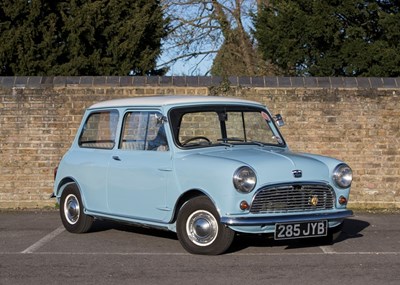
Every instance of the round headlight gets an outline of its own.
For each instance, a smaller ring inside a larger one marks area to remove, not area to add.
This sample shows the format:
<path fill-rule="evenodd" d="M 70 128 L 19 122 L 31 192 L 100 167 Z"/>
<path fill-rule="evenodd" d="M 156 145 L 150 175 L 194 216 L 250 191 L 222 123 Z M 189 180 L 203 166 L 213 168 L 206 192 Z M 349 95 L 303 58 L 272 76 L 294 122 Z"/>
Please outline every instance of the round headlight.
<path fill-rule="evenodd" d="M 352 182 L 352 171 L 350 167 L 346 164 L 339 164 L 335 169 L 333 173 L 333 179 L 337 185 L 338 186 L 341 188 L 349 188 Z"/>
<path fill-rule="evenodd" d="M 233 183 L 235 187 L 238 191 L 243 193 L 247 193 L 251 192 L 254 188 L 256 184 L 257 180 L 255 172 L 249 167 L 245 166 L 238 168 L 235 172 L 233 176 Z"/>

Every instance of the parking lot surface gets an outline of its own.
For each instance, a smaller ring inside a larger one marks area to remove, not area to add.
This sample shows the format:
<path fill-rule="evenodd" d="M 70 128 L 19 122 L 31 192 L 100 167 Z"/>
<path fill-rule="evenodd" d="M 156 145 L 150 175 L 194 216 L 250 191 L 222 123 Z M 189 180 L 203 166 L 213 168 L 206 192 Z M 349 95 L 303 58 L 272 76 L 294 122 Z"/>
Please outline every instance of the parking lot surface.
<path fill-rule="evenodd" d="M 198 256 L 187 253 L 181 246 L 174 233 L 140 228 L 111 222 L 97 222 L 92 232 L 85 234 L 72 234 L 64 230 L 57 211 L 38 211 L 4 212 L 0 213 L 0 284 L 68 284 L 72 283 L 89 284 L 281 284 L 400 284 L 400 214 L 378 214 L 358 213 L 345 221 L 344 232 L 334 245 L 324 245 L 312 239 L 280 242 L 276 242 L 267 236 L 238 236 L 227 253 L 220 256 Z"/>

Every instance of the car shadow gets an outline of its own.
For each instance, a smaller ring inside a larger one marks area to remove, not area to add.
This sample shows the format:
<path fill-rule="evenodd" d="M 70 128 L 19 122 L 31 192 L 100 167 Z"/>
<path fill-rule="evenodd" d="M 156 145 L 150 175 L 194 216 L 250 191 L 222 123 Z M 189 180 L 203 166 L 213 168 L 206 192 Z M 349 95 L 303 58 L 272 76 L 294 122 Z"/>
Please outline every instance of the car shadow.
<path fill-rule="evenodd" d="M 370 224 L 369 222 L 356 219 L 346 219 L 344 222 L 344 226 L 341 234 L 335 242 L 339 242 L 348 239 L 358 238 L 363 237 L 362 231 L 371 225 Z"/>
<path fill-rule="evenodd" d="M 254 235 L 246 234 L 238 234 L 228 252 L 231 253 L 243 250 L 243 249 L 251 247 L 285 247 L 286 250 L 302 248 L 318 247 L 319 246 L 328 245 L 332 244 L 325 238 L 312 238 L 302 239 L 284 240 L 278 241 L 274 240 L 273 235 L 269 234 Z M 368 222 L 360 220 L 354 219 L 345 219 L 343 227 L 342 232 L 338 238 L 333 243 L 339 243 L 349 239 L 358 238 L 363 237 L 362 231 L 371 225 Z"/>
<path fill-rule="evenodd" d="M 233 243 L 226 253 L 232 253 L 241 251 L 247 248 L 256 247 L 272 248 L 275 247 L 285 247 L 285 250 L 304 248 L 309 248 L 321 246 L 329 244 L 326 239 L 320 238 L 296 239 L 291 240 L 275 241 L 272 234 L 262 234 L 258 235 L 254 234 L 244 234 L 238 233 L 235 238 Z M 125 223 L 117 222 L 110 220 L 95 220 L 95 221 L 90 231 L 91 233 L 108 231 L 113 230 L 120 231 L 142 235 L 169 239 L 170 240 L 178 240 L 176 233 L 164 230 L 144 227 Z M 345 219 L 342 232 L 334 243 L 339 243 L 351 239 L 363 237 L 362 231 L 371 225 L 368 222 L 356 219 Z"/>

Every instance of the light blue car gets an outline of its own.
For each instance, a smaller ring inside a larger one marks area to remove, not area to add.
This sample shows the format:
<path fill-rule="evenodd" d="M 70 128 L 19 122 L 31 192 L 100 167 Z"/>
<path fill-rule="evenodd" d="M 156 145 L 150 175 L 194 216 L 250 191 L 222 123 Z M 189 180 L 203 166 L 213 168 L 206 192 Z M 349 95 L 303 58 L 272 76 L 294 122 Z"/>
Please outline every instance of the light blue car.
<path fill-rule="evenodd" d="M 62 222 L 68 231 L 78 233 L 88 232 L 95 219 L 112 219 L 139 225 L 175 231 L 183 247 L 190 253 L 215 255 L 225 252 L 231 244 L 236 232 L 257 234 L 270 233 L 277 240 L 318 237 L 332 239 L 340 232 L 344 218 L 351 216 L 353 212 L 346 209 L 352 178 L 352 172 L 349 166 L 341 161 L 323 156 L 290 152 L 277 126 L 284 125 L 280 115 L 273 116 L 261 103 L 233 98 L 204 96 L 156 96 L 114 100 L 97 103 L 87 109 L 72 145 L 61 161 L 56 171 L 53 196 L 59 201 Z"/>

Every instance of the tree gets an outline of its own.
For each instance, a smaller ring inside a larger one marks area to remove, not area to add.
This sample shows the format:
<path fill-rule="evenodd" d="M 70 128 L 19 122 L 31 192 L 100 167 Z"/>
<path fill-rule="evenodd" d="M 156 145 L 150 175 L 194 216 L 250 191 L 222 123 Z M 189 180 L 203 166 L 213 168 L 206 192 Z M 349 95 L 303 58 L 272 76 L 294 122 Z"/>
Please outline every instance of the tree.
<path fill-rule="evenodd" d="M 19 74 L 24 75 L 31 74 L 46 67 L 54 65 L 54 58 L 57 58 L 62 52 L 62 46 L 57 44 L 56 38 L 60 38 L 61 36 L 58 31 L 60 30 L 60 25 L 59 17 L 55 14 L 56 8 L 53 2 L 43 3 L 40 1 L 15 1 L 3 0 L 0 6 L 0 40 L 2 44 L 0 46 L 0 75 L 12 75 Z"/>
<path fill-rule="evenodd" d="M 167 20 L 163 18 L 161 6 L 158 0 L 74 0 L 70 1 L 20 0 L 15 1 L 3 0 L 0 9 L 0 41 L 5 44 L 0 45 L 0 75 L 134 75 L 157 74 L 165 71 L 156 69 L 156 61 L 161 51 L 161 41 L 167 34 Z"/>
<path fill-rule="evenodd" d="M 263 9 L 255 18 L 255 35 L 264 58 L 279 67 L 282 75 L 338 76 L 400 76 L 400 1 L 382 0 L 352 0 L 320 1 L 298 0 L 280 1 L 272 0 L 266 2 Z"/>
<path fill-rule="evenodd" d="M 163 0 L 165 14 L 171 19 L 171 32 L 166 43 L 171 60 L 164 63 L 165 66 L 178 60 L 184 59 L 199 58 L 199 63 L 210 57 L 214 59 L 213 65 L 210 71 L 214 75 L 228 76 L 231 75 L 257 75 L 266 74 L 268 71 L 264 62 L 259 55 L 251 33 L 251 15 L 256 9 L 258 0 Z"/>

